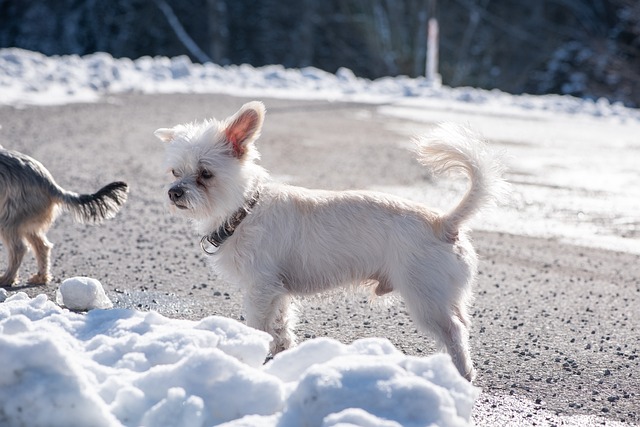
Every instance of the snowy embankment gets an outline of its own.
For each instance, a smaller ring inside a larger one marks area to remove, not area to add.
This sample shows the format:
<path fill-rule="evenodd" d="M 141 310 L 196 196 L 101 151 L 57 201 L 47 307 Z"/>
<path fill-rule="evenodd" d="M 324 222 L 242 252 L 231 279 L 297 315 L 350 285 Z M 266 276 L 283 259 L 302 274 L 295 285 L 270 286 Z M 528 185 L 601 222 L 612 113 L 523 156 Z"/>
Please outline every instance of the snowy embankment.
<path fill-rule="evenodd" d="M 404 356 L 385 339 L 364 339 L 347 346 L 331 339 L 313 339 L 280 354 L 265 365 L 270 337 L 230 319 L 219 317 L 208 317 L 198 322 L 168 319 L 156 313 L 121 309 L 92 310 L 85 314 L 78 314 L 59 307 L 42 295 L 32 299 L 20 292 L 9 297 L 0 308 L 0 425 L 59 426 L 209 426 L 227 422 L 226 426 L 280 426 L 284 427 L 349 425 L 366 426 L 470 426 L 471 409 L 479 391 L 462 378 L 445 355 L 422 358 Z M 75 287 L 66 291 L 73 300 L 81 290 Z"/>
<path fill-rule="evenodd" d="M 391 77 L 378 79 L 373 81 L 356 77 L 349 69 L 340 69 L 335 75 L 312 67 L 300 69 L 287 69 L 280 65 L 253 67 L 249 65 L 220 66 L 212 63 L 193 64 L 188 57 L 144 57 L 134 60 L 126 58 L 115 58 L 105 53 L 96 53 L 82 57 L 75 55 L 48 57 L 39 53 L 15 48 L 0 49 L 0 104 L 17 106 L 30 105 L 47 105 L 96 101 L 107 95 L 132 92 L 147 93 L 226 93 L 238 96 L 252 96 L 309 99 L 333 99 L 341 101 L 379 102 L 418 97 L 445 109 L 457 102 L 456 109 L 472 111 L 481 108 L 483 112 L 518 114 L 529 117 L 542 114 L 568 113 L 640 121 L 640 111 L 626 108 L 619 104 L 612 104 L 605 100 L 589 101 L 567 96 L 550 95 L 544 96 L 515 96 L 495 90 L 491 91 L 472 88 L 431 87 L 424 78 Z"/>

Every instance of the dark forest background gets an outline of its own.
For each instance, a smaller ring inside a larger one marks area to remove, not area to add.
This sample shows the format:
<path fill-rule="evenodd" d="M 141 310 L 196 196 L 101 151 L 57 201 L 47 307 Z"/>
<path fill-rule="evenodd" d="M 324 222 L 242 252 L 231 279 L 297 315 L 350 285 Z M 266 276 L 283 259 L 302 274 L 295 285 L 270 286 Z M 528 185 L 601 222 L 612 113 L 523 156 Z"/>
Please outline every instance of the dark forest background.
<path fill-rule="evenodd" d="M 0 47 L 19 47 L 48 54 L 86 54 L 98 51 L 108 52 L 116 57 L 165 56 L 189 55 L 193 61 L 212 61 L 222 65 L 248 63 L 253 65 L 282 64 L 287 67 L 314 66 L 333 73 L 340 67 L 350 68 L 358 76 L 370 78 L 400 75 L 424 75 L 427 21 L 434 14 L 440 25 L 439 70 L 444 84 L 451 86 L 471 86 L 490 89 L 496 88 L 512 93 L 557 93 L 589 98 L 603 97 L 635 107 L 640 107 L 640 0 L 440 0 L 433 14 L 434 0 L 57 0 L 0 0 Z M 189 46 L 189 38 L 197 47 Z"/>

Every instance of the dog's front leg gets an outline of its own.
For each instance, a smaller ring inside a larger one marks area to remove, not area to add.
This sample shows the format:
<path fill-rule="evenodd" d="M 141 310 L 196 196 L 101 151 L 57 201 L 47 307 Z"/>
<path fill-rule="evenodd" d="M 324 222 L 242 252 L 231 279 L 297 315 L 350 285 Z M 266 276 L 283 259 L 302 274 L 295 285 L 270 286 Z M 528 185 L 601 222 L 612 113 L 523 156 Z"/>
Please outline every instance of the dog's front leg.
<path fill-rule="evenodd" d="M 292 307 L 291 296 L 286 292 L 282 286 L 271 287 L 258 285 L 249 289 L 245 296 L 245 306 L 247 325 L 254 328 L 267 332 L 274 338 L 270 347 L 272 356 L 295 345 L 296 339 L 293 329 L 295 325 L 295 316 Z"/>

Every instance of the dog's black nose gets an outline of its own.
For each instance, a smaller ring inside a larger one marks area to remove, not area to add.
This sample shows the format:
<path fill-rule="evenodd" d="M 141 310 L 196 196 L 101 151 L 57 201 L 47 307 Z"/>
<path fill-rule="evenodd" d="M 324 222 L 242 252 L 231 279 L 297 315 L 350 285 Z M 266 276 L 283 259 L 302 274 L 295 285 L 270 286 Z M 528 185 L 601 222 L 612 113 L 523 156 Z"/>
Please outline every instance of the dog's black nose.
<path fill-rule="evenodd" d="M 182 188 L 178 187 L 173 187 L 169 189 L 168 194 L 171 201 L 175 202 L 181 198 L 184 194 L 184 190 Z"/>

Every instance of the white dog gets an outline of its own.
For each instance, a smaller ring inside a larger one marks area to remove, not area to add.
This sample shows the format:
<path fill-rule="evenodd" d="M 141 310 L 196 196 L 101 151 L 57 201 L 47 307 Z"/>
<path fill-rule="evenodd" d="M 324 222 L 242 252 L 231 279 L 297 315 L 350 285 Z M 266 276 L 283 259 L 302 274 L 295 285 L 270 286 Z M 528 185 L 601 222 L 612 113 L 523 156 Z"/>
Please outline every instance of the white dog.
<path fill-rule="evenodd" d="M 166 165 L 175 178 L 167 191 L 171 208 L 191 219 L 202 238 L 203 250 L 211 254 L 214 268 L 226 280 L 244 288 L 247 324 L 273 335 L 272 354 L 295 345 L 293 313 L 290 307 L 293 296 L 312 294 L 353 283 L 374 286 L 376 295 L 382 295 L 394 291 L 402 296 L 412 317 L 422 330 L 432 332 L 451 356 L 459 372 L 471 382 L 475 374 L 468 347 L 469 307 L 477 265 L 477 257 L 462 225 L 482 208 L 496 198 L 503 184 L 500 164 L 483 153 L 483 142 L 466 129 L 453 125 L 441 125 L 432 135 L 418 140 L 418 160 L 436 172 L 458 169 L 470 180 L 470 187 L 458 205 L 448 213 L 437 213 L 421 204 L 385 194 L 365 191 L 334 191 L 312 190 L 273 182 L 265 169 L 255 162 L 260 157 L 254 143 L 260 134 L 266 109 L 261 102 L 252 102 L 245 105 L 234 115 L 223 121 L 212 120 L 158 129 L 154 134 L 166 144 Z"/>

